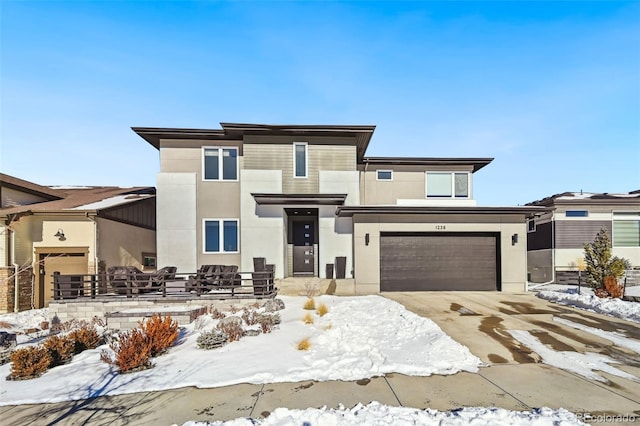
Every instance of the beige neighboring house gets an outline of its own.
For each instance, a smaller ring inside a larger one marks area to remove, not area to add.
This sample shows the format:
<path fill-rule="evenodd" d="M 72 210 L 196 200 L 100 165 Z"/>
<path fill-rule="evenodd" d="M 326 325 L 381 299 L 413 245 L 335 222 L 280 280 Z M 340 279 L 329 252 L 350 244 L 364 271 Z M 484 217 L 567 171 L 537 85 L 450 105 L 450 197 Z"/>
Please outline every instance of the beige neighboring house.
<path fill-rule="evenodd" d="M 0 312 L 12 312 L 15 305 L 16 266 L 20 272 L 17 279 L 19 289 L 19 310 L 46 307 L 53 294 L 51 277 L 54 271 L 71 274 L 83 274 L 100 272 L 112 265 L 133 265 L 146 270 L 156 270 L 155 201 L 155 187 L 120 188 L 116 187 L 46 187 L 4 174 L 0 174 Z"/>
<path fill-rule="evenodd" d="M 193 272 L 202 264 L 238 265 L 241 271 L 252 271 L 254 257 L 262 257 L 275 266 L 276 278 L 297 277 L 326 277 L 332 265 L 337 278 L 343 278 L 355 293 L 377 293 L 383 291 L 447 290 L 525 291 L 526 287 L 526 219 L 547 210 L 541 207 L 478 207 L 473 197 L 473 175 L 491 162 L 492 158 L 442 158 L 366 157 L 366 151 L 376 126 L 348 125 L 278 125 L 221 123 L 221 129 L 133 128 L 136 133 L 160 151 L 160 171 L 157 177 L 157 248 L 159 264 L 177 265 L 179 273 Z"/>
<path fill-rule="evenodd" d="M 605 227 L 612 242 L 612 255 L 628 259 L 635 268 L 640 268 L 640 190 L 627 193 L 607 193 L 567 192 L 551 196 L 528 204 L 532 206 L 543 206 L 551 210 L 528 221 L 528 268 L 531 281 L 538 283 L 545 282 L 567 282 L 575 279 L 580 261 L 584 256 L 584 244 L 592 242 L 599 231 Z"/>

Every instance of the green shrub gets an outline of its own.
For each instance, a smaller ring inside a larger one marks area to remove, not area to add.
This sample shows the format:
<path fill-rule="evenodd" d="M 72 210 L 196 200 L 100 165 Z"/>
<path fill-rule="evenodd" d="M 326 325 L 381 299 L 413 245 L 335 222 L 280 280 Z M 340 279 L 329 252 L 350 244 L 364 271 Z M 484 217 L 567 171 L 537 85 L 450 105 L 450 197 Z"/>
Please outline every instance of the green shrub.
<path fill-rule="evenodd" d="M 598 233 L 592 243 L 588 243 L 584 245 L 586 273 L 586 281 L 593 289 L 597 290 L 601 293 L 606 292 L 606 281 L 607 277 L 621 278 L 624 274 L 625 270 L 631 267 L 630 262 L 626 259 L 620 258 L 611 255 L 611 244 L 609 236 L 605 228 L 602 228 Z"/>

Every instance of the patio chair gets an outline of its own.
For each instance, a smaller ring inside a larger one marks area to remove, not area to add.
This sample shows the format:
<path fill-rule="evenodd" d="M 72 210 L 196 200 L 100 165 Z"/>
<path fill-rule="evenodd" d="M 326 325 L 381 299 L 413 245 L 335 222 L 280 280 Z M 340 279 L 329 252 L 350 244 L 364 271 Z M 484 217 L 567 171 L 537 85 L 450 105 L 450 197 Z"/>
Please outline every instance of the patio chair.
<path fill-rule="evenodd" d="M 224 287 L 233 287 L 241 285 L 241 276 L 238 272 L 238 266 L 234 265 L 230 265 L 226 266 L 223 266 L 220 275 L 220 283 L 217 285 Z"/>
<path fill-rule="evenodd" d="M 195 275 L 190 275 L 187 282 L 187 289 L 192 290 L 201 291 L 203 288 L 219 286 L 221 283 L 221 277 L 223 265 L 201 265 Z"/>

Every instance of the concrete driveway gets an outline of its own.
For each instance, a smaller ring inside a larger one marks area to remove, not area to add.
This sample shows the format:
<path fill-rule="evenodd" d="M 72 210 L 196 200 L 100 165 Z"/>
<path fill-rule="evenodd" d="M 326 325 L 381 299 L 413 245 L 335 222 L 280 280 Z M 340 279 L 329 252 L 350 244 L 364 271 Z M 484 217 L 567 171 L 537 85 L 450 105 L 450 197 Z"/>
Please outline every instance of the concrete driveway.
<path fill-rule="evenodd" d="M 399 302 L 413 312 L 432 319 L 455 340 L 465 345 L 487 364 L 477 374 L 464 372 L 448 376 L 417 377 L 394 374 L 351 382 L 338 381 L 285 383 L 258 385 L 244 384 L 212 389 L 184 388 L 161 392 L 146 392 L 55 404 L 44 404 L 0 407 L 0 424 L 39 424 L 140 425 L 181 424 L 189 420 L 223 420 L 241 417 L 266 417 L 277 407 L 295 408 L 353 406 L 358 403 L 377 401 L 389 405 L 450 410 L 465 406 L 492 406 L 515 410 L 527 410 L 538 407 L 564 408 L 574 412 L 584 419 L 589 413 L 592 422 L 613 420 L 613 416 L 627 416 L 640 425 L 640 383 L 603 373 L 607 381 L 599 382 L 541 363 L 539 356 L 513 339 L 507 330 L 527 330 L 556 351 L 598 352 L 621 362 L 616 367 L 640 378 L 640 358 L 637 353 L 615 346 L 608 340 L 553 322 L 553 316 L 620 333 L 640 341 L 640 328 L 636 324 L 543 301 L 530 294 L 520 294 L 453 292 L 412 293 L 386 293 L 382 295 Z"/>
<path fill-rule="evenodd" d="M 618 333 L 627 337 L 640 341 L 640 328 L 638 324 L 545 301 L 530 293 L 514 294 L 487 292 L 412 292 L 408 293 L 384 293 L 383 296 L 402 303 L 410 311 L 433 320 L 451 337 L 467 347 L 488 366 L 480 370 L 479 376 L 528 407 L 548 406 L 554 408 L 562 407 L 575 412 L 603 415 L 635 415 L 640 424 L 640 383 L 598 371 L 605 381 L 590 380 L 580 375 L 544 364 L 539 355 L 514 339 L 506 330 L 526 330 L 554 351 L 590 352 L 605 355 L 617 361 L 613 366 L 634 376 L 640 381 L 640 356 L 633 351 L 614 345 L 611 341 L 559 323 L 553 320 L 554 316 L 587 326 Z M 503 406 L 499 399 L 485 398 L 485 402 L 498 406 Z"/>

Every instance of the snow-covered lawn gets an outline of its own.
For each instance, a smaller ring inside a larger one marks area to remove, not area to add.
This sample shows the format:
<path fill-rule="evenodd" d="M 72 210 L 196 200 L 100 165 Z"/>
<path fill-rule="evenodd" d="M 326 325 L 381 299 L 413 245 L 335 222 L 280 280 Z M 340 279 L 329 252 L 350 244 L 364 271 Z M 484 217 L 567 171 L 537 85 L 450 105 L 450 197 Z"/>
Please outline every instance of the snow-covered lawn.
<path fill-rule="evenodd" d="M 297 410 L 282 408 L 278 408 L 265 419 L 254 419 L 240 418 L 224 422 L 187 422 L 183 426 L 218 425 L 232 426 L 277 425 L 358 425 L 366 426 L 387 425 L 458 425 L 497 426 L 526 425 L 545 426 L 560 425 L 567 426 L 584 424 L 573 414 L 565 410 L 552 410 L 548 408 L 537 409 L 532 411 L 513 411 L 497 408 L 468 407 L 457 410 L 445 412 L 428 409 L 424 410 L 402 407 L 391 407 L 375 402 L 365 405 L 359 404 L 350 409 L 319 409 L 311 408 L 304 410 Z"/>
<path fill-rule="evenodd" d="M 618 299 L 599 298 L 595 296 L 590 288 L 581 288 L 578 295 L 576 286 L 550 285 L 536 288 L 537 292 L 537 297 L 554 302 L 570 306 L 623 319 L 629 321 L 640 323 L 640 303 L 636 302 L 629 302 Z M 635 293 L 639 286 L 629 287 Z"/>
<path fill-rule="evenodd" d="M 100 352 L 105 346 L 84 352 L 74 357 L 71 363 L 51 369 L 39 378 L 25 381 L 3 381 L 10 372 L 10 364 L 0 365 L 0 405 L 67 401 L 99 396 L 161 390 L 191 386 L 206 388 L 242 383 L 256 383 L 293 382 L 307 380 L 356 380 L 395 372 L 409 375 L 426 376 L 434 374 L 453 374 L 462 370 L 476 373 L 481 363 L 467 348 L 451 339 L 432 321 L 409 312 L 400 304 L 379 296 L 346 297 L 320 296 L 315 302 L 327 304 L 330 312 L 322 317 L 313 312 L 314 324 L 306 325 L 302 320 L 308 311 L 302 310 L 305 297 L 281 297 L 287 306 L 280 314 L 283 322 L 271 333 L 245 338 L 214 350 L 202 350 L 197 348 L 196 340 L 201 332 L 212 329 L 218 322 L 209 316 L 202 317 L 184 329 L 178 343 L 167 354 L 154 359 L 154 368 L 129 374 L 117 374 L 114 369 L 100 360 Z M 304 338 L 310 338 L 311 348 L 307 351 L 297 350 L 297 343 Z M 11 316 L 14 321 L 42 320 L 38 315 L 27 314 L 21 320 Z M 10 322 L 7 316 L 1 314 L 0 321 Z"/>

